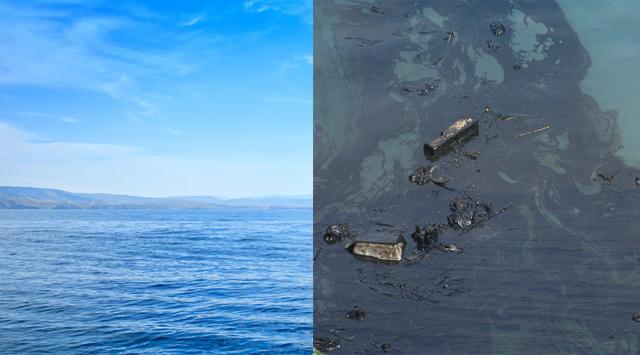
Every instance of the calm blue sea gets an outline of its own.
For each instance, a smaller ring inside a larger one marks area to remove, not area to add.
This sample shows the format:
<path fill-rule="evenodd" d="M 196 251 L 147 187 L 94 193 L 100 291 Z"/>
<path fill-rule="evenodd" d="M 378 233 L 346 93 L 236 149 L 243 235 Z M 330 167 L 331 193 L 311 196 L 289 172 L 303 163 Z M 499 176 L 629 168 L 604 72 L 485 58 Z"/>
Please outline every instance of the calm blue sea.
<path fill-rule="evenodd" d="M 309 352 L 312 336 L 312 275 L 311 210 L 235 210 L 0 210 L 0 353 L 17 353 L 69 352 L 78 353 L 112 352 L 153 353 L 219 353 L 232 354 L 259 353 L 280 354 Z"/>

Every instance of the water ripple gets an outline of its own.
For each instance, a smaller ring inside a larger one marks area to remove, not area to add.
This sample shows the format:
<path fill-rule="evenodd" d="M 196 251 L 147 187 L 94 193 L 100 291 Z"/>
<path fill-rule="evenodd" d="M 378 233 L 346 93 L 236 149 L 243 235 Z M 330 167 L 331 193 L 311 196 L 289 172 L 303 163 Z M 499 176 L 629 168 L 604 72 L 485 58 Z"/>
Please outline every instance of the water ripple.
<path fill-rule="evenodd" d="M 123 211 L 77 210 L 45 211 L 0 210 L 0 248 L 4 256 L 0 261 L 0 336 L 1 352 L 14 353 L 100 352 L 167 353 L 277 353 L 308 353 L 312 329 L 311 210 L 269 210 Z"/>

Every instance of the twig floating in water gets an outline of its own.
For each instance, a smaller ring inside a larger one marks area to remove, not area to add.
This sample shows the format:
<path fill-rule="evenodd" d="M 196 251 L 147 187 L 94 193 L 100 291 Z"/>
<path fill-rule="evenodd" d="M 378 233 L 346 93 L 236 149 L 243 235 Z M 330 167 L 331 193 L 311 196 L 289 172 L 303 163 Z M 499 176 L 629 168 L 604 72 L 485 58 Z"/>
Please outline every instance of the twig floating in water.
<path fill-rule="evenodd" d="M 454 32 L 450 31 L 448 32 L 447 33 L 447 38 L 443 39 L 448 43 L 450 43 L 452 40 L 454 36 Z"/>
<path fill-rule="evenodd" d="M 515 138 L 518 138 L 526 136 L 532 134 L 540 132 L 550 128 L 550 126 L 549 124 L 545 124 L 543 127 L 529 131 L 521 133 L 515 136 Z"/>

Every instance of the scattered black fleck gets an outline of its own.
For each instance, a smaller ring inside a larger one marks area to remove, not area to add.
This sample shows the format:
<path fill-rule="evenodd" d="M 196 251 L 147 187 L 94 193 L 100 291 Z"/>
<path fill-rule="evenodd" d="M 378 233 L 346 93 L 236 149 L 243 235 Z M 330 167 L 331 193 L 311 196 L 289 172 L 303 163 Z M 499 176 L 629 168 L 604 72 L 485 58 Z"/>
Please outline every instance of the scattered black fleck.
<path fill-rule="evenodd" d="M 599 177 L 604 181 L 609 182 L 613 181 L 615 177 L 615 174 L 611 175 L 607 175 L 602 173 L 599 173 L 598 176 Z"/>
<path fill-rule="evenodd" d="M 352 41 L 354 46 L 363 47 L 369 47 L 373 46 L 382 42 L 382 40 L 372 40 L 360 37 L 343 37 L 347 40 Z"/>
<path fill-rule="evenodd" d="M 375 6 L 371 6 L 370 9 L 372 12 L 377 13 L 383 15 L 385 15 L 384 9 L 383 11 L 382 9 Z"/>
<path fill-rule="evenodd" d="M 324 234 L 324 239 L 326 243 L 333 244 L 337 242 L 340 242 L 346 239 L 350 236 L 350 233 L 348 224 L 332 224 L 327 227 Z"/>
<path fill-rule="evenodd" d="M 499 52 L 502 48 L 498 43 L 493 40 L 487 40 L 486 43 L 488 49 L 494 52 Z"/>
<path fill-rule="evenodd" d="M 403 94 L 407 94 L 412 93 L 417 91 L 417 89 L 412 88 L 405 85 L 400 89 L 400 92 Z"/>
<path fill-rule="evenodd" d="M 323 353 L 332 351 L 337 350 L 341 348 L 340 341 L 339 339 L 332 339 L 324 337 L 314 337 L 314 341 L 313 342 L 314 348 L 318 350 Z"/>
<path fill-rule="evenodd" d="M 467 292 L 468 290 L 465 285 L 465 280 L 462 278 L 451 278 L 447 272 L 442 275 L 442 279 L 436 283 L 437 292 L 446 296 L 453 296 Z"/>
<path fill-rule="evenodd" d="M 522 68 L 521 65 L 517 64 L 514 64 L 513 66 L 513 70 L 517 71 L 521 69 Z"/>
<path fill-rule="evenodd" d="M 640 186 L 640 177 L 636 177 L 635 180 L 635 184 L 638 186 Z"/>
<path fill-rule="evenodd" d="M 494 22 L 490 24 L 490 30 L 495 36 L 499 36 L 503 35 L 506 31 L 506 29 L 504 25 L 502 23 L 498 22 Z"/>
<path fill-rule="evenodd" d="M 471 151 L 464 151 L 463 154 L 466 157 L 470 159 L 475 160 L 479 157 L 480 153 L 479 152 Z"/>
<path fill-rule="evenodd" d="M 421 95 L 427 95 L 431 93 L 436 90 L 437 86 L 435 83 L 426 83 L 424 87 L 418 91 L 418 94 Z"/>
<path fill-rule="evenodd" d="M 385 353 L 387 353 L 390 349 L 391 348 L 390 344 L 386 343 L 383 343 L 381 346 L 382 351 Z"/>
<path fill-rule="evenodd" d="M 358 320 L 361 320 L 365 318 L 366 314 L 365 310 L 356 304 L 350 311 L 346 313 L 346 318 Z"/>
<path fill-rule="evenodd" d="M 634 312 L 632 316 L 632 320 L 636 322 L 640 322 L 640 312 Z"/>

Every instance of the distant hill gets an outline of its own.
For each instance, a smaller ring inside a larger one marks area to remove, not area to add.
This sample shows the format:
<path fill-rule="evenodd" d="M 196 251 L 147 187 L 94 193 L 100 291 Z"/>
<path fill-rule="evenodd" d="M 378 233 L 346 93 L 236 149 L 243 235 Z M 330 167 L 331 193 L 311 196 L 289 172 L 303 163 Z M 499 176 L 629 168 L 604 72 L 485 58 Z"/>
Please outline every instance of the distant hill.
<path fill-rule="evenodd" d="M 53 189 L 26 187 L 6 187 L 0 186 L 0 209 L 115 209 L 156 208 L 160 209 L 199 208 L 242 208 L 246 207 L 265 208 L 312 208 L 312 196 L 271 196 L 250 198 L 225 199 L 208 196 L 184 196 L 161 198 L 154 198 L 123 195 L 76 193 Z"/>

